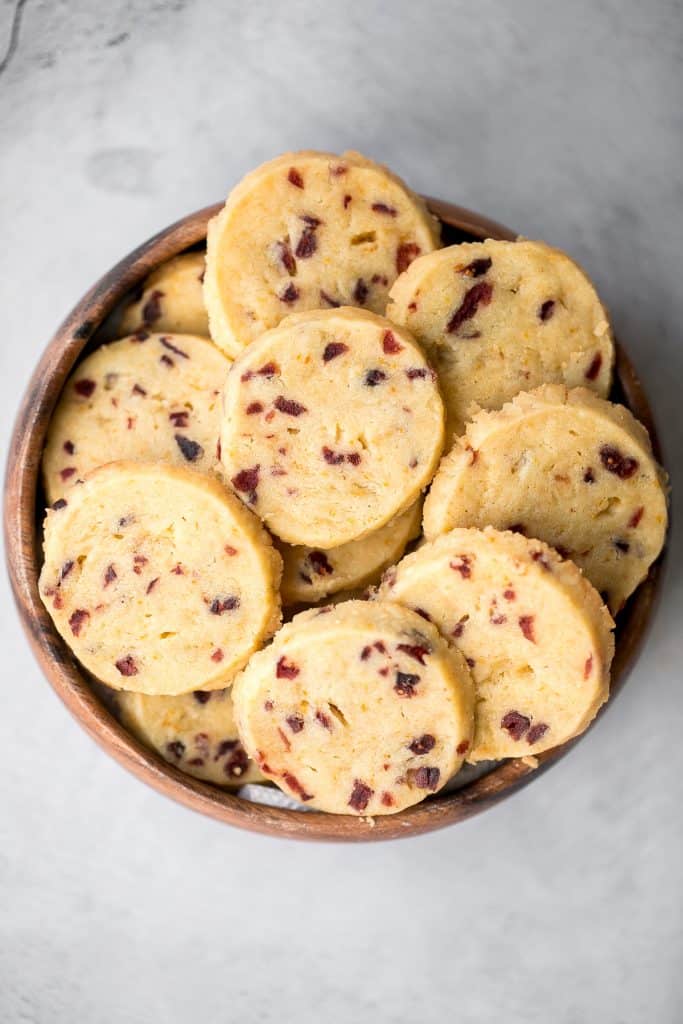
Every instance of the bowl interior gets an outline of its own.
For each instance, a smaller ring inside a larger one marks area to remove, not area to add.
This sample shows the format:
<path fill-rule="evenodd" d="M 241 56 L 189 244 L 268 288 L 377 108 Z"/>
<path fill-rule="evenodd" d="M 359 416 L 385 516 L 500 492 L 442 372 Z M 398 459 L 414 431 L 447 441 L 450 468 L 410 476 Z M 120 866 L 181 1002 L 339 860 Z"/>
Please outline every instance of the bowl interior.
<path fill-rule="evenodd" d="M 241 793 L 228 792 L 184 774 L 144 746 L 118 723 L 110 690 L 94 682 L 77 663 L 55 629 L 39 597 L 37 583 L 42 561 L 41 537 L 44 501 L 40 479 L 40 460 L 50 417 L 66 380 L 78 359 L 111 336 L 111 316 L 123 297 L 165 259 L 204 243 L 208 221 L 220 208 L 220 204 L 193 213 L 141 245 L 96 283 L 64 321 L 42 356 L 27 389 L 17 417 L 8 460 L 5 488 L 5 538 L 9 573 L 22 622 L 39 663 L 56 692 L 88 733 L 127 769 L 165 795 L 218 820 L 253 831 L 310 840 L 360 841 L 393 838 L 426 832 L 470 817 L 515 791 L 559 759 L 577 742 L 578 738 L 535 757 L 517 758 L 464 770 L 441 793 L 399 814 L 369 819 L 299 810 L 273 786 L 245 787 Z M 661 585 L 662 557 L 618 616 L 610 699 L 599 714 L 604 713 L 623 684 L 643 642 Z M 442 222 L 444 244 L 492 238 L 514 239 L 516 233 L 471 211 L 439 200 L 428 199 L 429 206 Z M 662 456 L 649 403 L 633 367 L 619 345 L 612 399 L 626 404 L 649 430 L 657 459 Z"/>

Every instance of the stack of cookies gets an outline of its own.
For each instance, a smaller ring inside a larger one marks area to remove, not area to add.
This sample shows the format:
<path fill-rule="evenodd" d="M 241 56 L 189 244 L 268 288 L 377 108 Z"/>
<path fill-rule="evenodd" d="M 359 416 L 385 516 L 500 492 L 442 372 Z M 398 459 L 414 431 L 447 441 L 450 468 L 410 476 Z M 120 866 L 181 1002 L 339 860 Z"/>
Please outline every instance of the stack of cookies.
<path fill-rule="evenodd" d="M 440 247 L 439 226 L 422 201 L 389 171 L 358 154 L 303 152 L 281 156 L 247 175 L 209 226 L 206 253 L 184 253 L 157 269 L 119 313 L 120 340 L 101 346 L 78 365 L 54 413 L 42 462 L 48 502 L 40 594 L 60 633 L 85 669 L 116 693 L 123 724 L 176 768 L 219 786 L 271 781 L 299 802 L 332 813 L 373 815 L 399 812 L 441 789 L 467 763 L 538 754 L 584 731 L 608 696 L 614 618 L 662 550 L 667 526 L 666 484 L 645 430 L 624 407 L 608 402 L 615 351 L 608 317 L 589 279 L 567 255 L 538 241 L 488 241 Z"/>

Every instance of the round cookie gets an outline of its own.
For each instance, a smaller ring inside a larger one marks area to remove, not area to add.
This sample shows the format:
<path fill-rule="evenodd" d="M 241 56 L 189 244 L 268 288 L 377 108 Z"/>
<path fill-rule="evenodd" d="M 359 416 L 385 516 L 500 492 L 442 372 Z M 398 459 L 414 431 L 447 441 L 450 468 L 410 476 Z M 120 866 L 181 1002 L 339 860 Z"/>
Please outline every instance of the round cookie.
<path fill-rule="evenodd" d="M 57 628 L 84 667 L 107 686 L 149 694 L 170 695 L 225 687 L 254 651 L 274 632 L 280 621 L 279 592 L 281 559 L 256 517 L 214 479 L 183 468 L 119 461 L 95 470 L 48 511 L 45 526 L 44 563 L 39 582 L 40 594 Z"/>
<path fill-rule="evenodd" d="M 281 629 L 269 647 L 255 655 L 233 686 L 235 714 L 242 743 L 264 773 L 286 792 L 318 809 L 339 814 L 389 814 L 405 809 L 441 788 L 460 766 L 473 737 L 471 676 L 461 655 L 441 638 L 436 629 L 410 610 L 391 603 L 350 602 L 303 612 Z"/>
<path fill-rule="evenodd" d="M 449 432 L 460 433 L 474 406 L 496 410 L 522 390 L 529 390 L 545 383 L 561 383 L 570 387 L 585 385 L 604 398 L 609 392 L 614 356 L 613 340 L 607 314 L 586 274 L 566 254 L 539 241 L 488 241 L 451 246 L 416 259 L 392 287 L 386 316 L 398 324 L 408 327 L 422 344 L 439 377 L 446 408 Z"/>
<path fill-rule="evenodd" d="M 138 294 L 122 311 L 118 327 L 120 334 L 131 334 L 141 329 L 198 335 L 209 337 L 208 317 L 203 296 L 203 284 L 206 260 L 204 252 L 192 252 L 179 255 L 160 265 L 144 282 Z"/>
<path fill-rule="evenodd" d="M 193 336 L 142 333 L 100 347 L 80 363 L 64 389 L 49 426 L 43 460 L 43 477 L 48 501 L 52 503 L 92 469 L 107 462 L 127 459 L 183 465 L 205 472 L 217 468 L 217 445 L 221 415 L 221 394 L 231 361 L 206 339 Z"/>
<path fill-rule="evenodd" d="M 266 330 L 274 327 L 290 312 L 353 304 L 383 314 L 391 284 L 418 254 L 433 251 L 438 243 L 438 223 L 428 212 L 424 203 L 387 169 L 353 152 L 338 155 L 310 151 L 284 154 L 251 172 L 234 188 L 221 212 L 209 223 L 204 291 L 212 339 L 232 356 Z"/>
<path fill-rule="evenodd" d="M 251 344 L 231 367 L 224 394 L 224 417 L 221 435 L 222 464 L 228 481 L 276 535 L 290 544 L 329 549 L 365 537 L 414 504 L 433 475 L 443 443 L 443 406 L 433 372 L 411 336 L 374 314 L 351 308 L 295 314 Z"/>
<path fill-rule="evenodd" d="M 383 570 L 401 557 L 408 542 L 419 535 L 421 524 L 421 502 L 417 502 L 413 507 L 363 539 L 349 542 L 337 548 L 325 551 L 305 546 L 278 545 L 283 561 L 283 573 L 281 593 L 283 605 L 313 604 L 341 591 L 357 590 L 377 581 Z"/>
<path fill-rule="evenodd" d="M 489 529 L 456 529 L 412 553 L 387 573 L 377 597 L 405 604 L 433 623 L 464 653 L 474 678 L 476 694 L 476 725 L 474 746 L 467 760 L 471 762 L 537 753 L 562 743 L 584 730 L 608 697 L 610 665 L 614 649 L 611 618 L 599 596 L 577 568 L 541 542 Z"/>
<path fill-rule="evenodd" d="M 616 614 L 643 578 L 663 547 L 667 523 L 665 476 L 653 458 L 647 433 L 626 408 L 602 400 L 586 389 L 571 389 L 549 384 L 530 393 L 522 393 L 498 412 L 477 414 L 441 464 L 424 507 L 424 533 L 429 540 L 457 526 L 495 526 L 542 539 L 576 563 Z"/>
<path fill-rule="evenodd" d="M 233 787 L 249 783 L 264 781 L 264 777 L 246 754 L 238 736 L 230 691 L 226 690 L 202 691 L 176 696 L 152 696 L 130 692 L 121 692 L 117 699 L 122 722 L 142 743 L 156 751 L 168 762 L 191 776 L 222 786 Z"/>

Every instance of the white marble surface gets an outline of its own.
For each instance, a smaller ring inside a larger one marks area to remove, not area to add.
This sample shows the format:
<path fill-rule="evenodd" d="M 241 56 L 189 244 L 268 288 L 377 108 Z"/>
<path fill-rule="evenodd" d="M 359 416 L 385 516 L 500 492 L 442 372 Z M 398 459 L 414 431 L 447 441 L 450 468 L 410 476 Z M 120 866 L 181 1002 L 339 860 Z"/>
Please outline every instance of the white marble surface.
<path fill-rule="evenodd" d="M 234 832 L 161 799 L 105 757 L 68 716 L 41 677 L 20 631 L 7 586 L 0 582 L 0 673 L 5 694 L 0 722 L 3 779 L 0 790 L 0 1016 L 3 1024 L 103 1024 L 199 1021 L 401 1022 L 431 1020 L 631 1024 L 675 1024 L 683 1017 L 682 946 L 681 535 L 672 544 L 667 591 L 646 650 L 625 692 L 575 753 L 528 789 L 479 819 L 429 837 L 375 846 L 305 846 Z M 28 374 L 55 325 L 96 276 L 147 235 L 189 210 L 222 197 L 244 170 L 287 147 L 358 148 L 391 164 L 417 188 L 488 212 L 523 232 L 564 246 L 593 273 L 655 402 L 674 478 L 682 462 L 683 290 L 681 286 L 683 10 L 674 0 L 420 2 L 148 0 L 26 0 L 15 52 L 0 77 L 0 358 L 4 445 Z M 0 1 L 0 53 L 9 36 L 14 3 Z"/>

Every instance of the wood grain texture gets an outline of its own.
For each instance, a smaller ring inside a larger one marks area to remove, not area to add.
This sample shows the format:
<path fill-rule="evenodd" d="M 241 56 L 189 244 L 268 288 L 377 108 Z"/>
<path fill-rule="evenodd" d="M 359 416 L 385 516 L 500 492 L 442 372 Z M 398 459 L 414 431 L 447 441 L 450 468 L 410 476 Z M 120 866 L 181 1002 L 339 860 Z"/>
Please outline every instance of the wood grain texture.
<path fill-rule="evenodd" d="M 574 739 L 533 759 L 511 759 L 455 793 L 436 796 L 401 813 L 375 818 L 374 823 L 360 818 L 289 810 L 253 803 L 181 773 L 126 732 L 89 685 L 88 679 L 55 629 L 39 597 L 37 582 L 42 562 L 40 464 L 48 424 L 67 377 L 99 327 L 123 296 L 163 261 L 204 240 L 208 221 L 222 206 L 218 204 L 187 216 L 141 245 L 95 284 L 64 321 L 45 351 L 29 383 L 17 417 L 8 458 L 5 485 L 4 524 L 8 569 L 21 620 L 35 655 L 47 679 L 69 710 L 96 742 L 128 770 L 166 796 L 215 819 L 251 831 L 306 840 L 360 841 L 390 839 L 423 833 L 465 820 L 517 791 L 566 754 L 579 740 Z M 644 641 L 661 589 L 664 557 L 660 558 L 619 616 L 610 700 L 599 713 L 603 715 L 625 682 Z M 487 237 L 513 239 L 516 233 L 480 215 L 440 200 L 427 199 L 431 209 L 442 221 L 445 244 Z M 614 398 L 625 403 L 649 430 L 657 458 L 661 453 L 651 409 L 636 373 L 626 354 L 618 346 Z"/>

